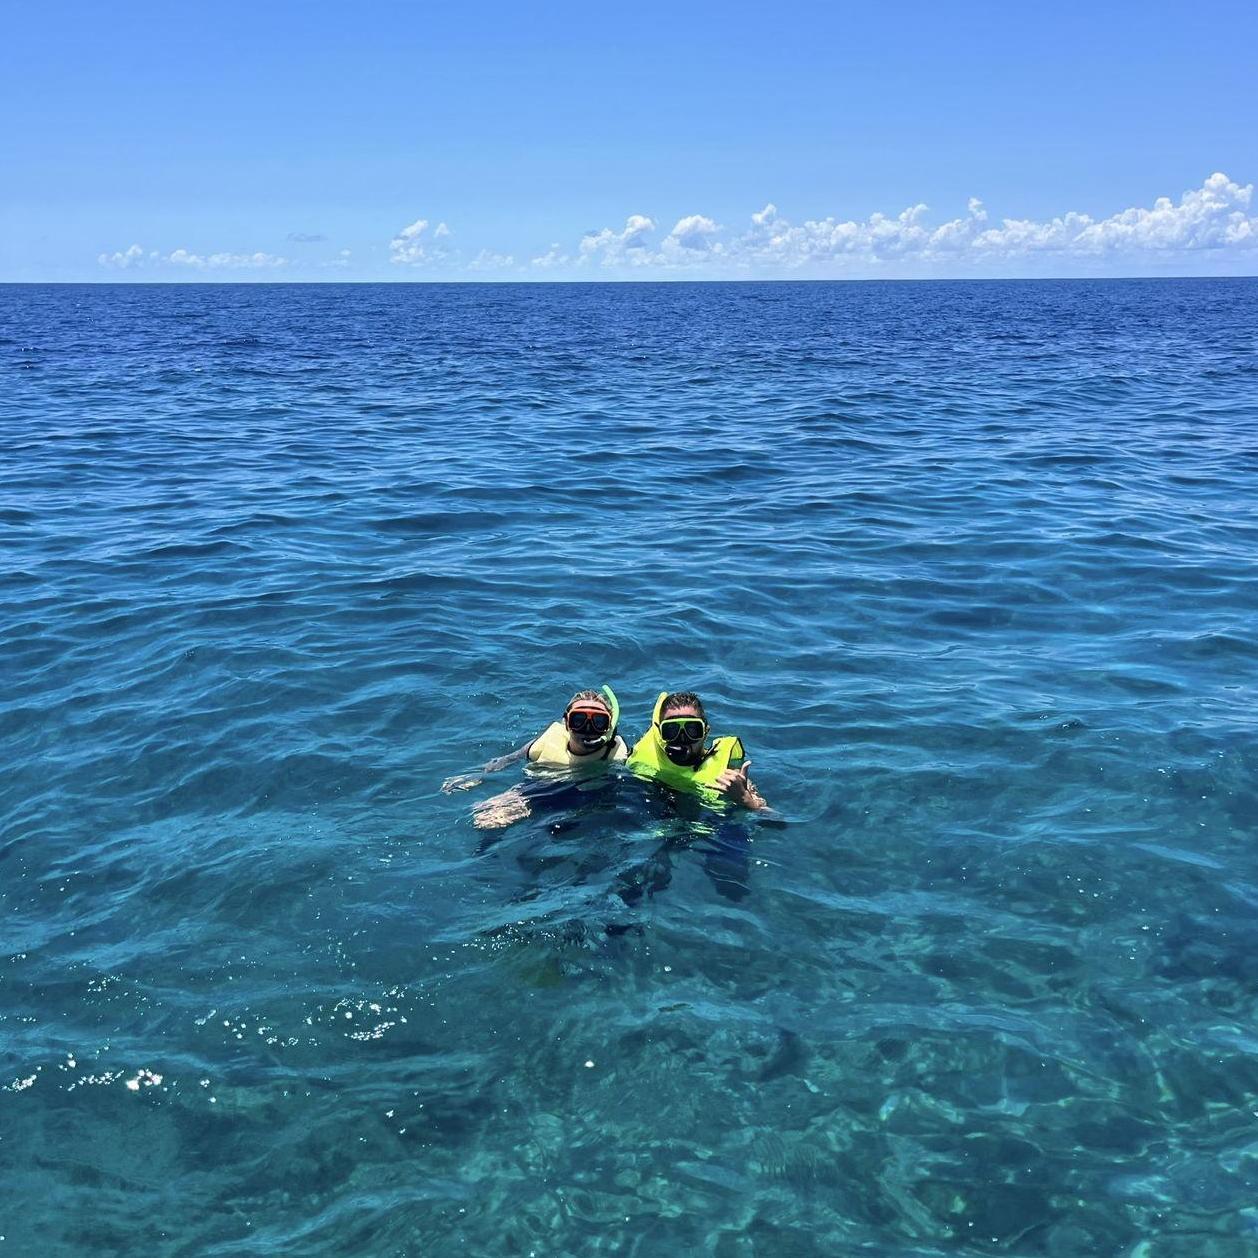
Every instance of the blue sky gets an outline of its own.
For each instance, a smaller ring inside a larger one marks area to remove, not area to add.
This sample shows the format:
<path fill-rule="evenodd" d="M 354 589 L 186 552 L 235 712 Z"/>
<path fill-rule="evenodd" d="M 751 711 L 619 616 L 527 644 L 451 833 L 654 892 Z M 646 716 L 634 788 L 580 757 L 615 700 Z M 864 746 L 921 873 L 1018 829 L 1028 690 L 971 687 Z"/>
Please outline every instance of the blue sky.
<path fill-rule="evenodd" d="M 7 5 L 0 84 L 0 280 L 594 279 L 1258 273 L 1258 93 L 1253 90 L 1258 4 L 719 4 L 603 6 L 556 4 L 221 3 L 214 6 L 60 3 Z"/>

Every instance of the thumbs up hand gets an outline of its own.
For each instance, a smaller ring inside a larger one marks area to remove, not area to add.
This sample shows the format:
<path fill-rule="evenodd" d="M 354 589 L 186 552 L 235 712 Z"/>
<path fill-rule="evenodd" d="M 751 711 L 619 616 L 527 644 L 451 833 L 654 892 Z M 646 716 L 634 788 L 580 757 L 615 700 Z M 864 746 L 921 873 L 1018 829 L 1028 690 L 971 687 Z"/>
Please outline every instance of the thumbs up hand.
<path fill-rule="evenodd" d="M 715 788 L 735 803 L 754 811 L 758 811 L 768 806 L 749 777 L 750 760 L 746 760 L 739 769 L 725 769 L 713 783 Z"/>

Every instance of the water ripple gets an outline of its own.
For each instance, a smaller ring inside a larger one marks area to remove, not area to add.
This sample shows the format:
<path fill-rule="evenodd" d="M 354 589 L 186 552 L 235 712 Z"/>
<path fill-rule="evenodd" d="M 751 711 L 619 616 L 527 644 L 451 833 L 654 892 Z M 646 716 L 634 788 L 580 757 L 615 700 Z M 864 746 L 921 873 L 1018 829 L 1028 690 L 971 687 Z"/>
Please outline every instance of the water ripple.
<path fill-rule="evenodd" d="M 0 1086 L 0 1169 L 12 1194 L 0 1230 L 13 1253 L 491 1253 L 1031 1255 L 1240 1258 L 1254 1252 L 1258 872 L 1255 725 L 1258 503 L 1258 282 L 448 286 L 0 287 Z M 535 734 L 574 686 L 613 682 L 635 733 L 661 686 L 698 688 L 720 728 L 740 731 L 781 824 L 716 813 L 614 775 L 597 791 L 550 790 L 509 830 L 477 830 L 469 807 L 492 791 L 443 796 L 438 784 Z"/>

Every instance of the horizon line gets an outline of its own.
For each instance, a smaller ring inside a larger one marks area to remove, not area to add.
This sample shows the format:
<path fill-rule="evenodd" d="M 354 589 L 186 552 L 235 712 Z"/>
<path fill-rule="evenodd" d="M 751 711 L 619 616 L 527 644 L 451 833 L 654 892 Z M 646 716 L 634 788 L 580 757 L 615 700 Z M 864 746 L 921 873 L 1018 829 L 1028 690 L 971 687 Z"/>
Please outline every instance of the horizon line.
<path fill-rule="evenodd" d="M 125 280 L 105 279 L 77 280 L 0 280 L 0 287 L 334 287 L 358 286 L 491 287 L 526 286 L 543 288 L 556 287 L 679 285 L 868 284 L 945 284 L 949 283 L 1176 282 L 1191 280 L 1214 280 L 1229 281 L 1258 279 L 1258 273 L 1235 275 L 1205 274 L 1152 275 L 1121 275 L 897 277 L 697 278 L 615 279 L 391 279 L 354 280 L 310 279 L 180 279 Z"/>

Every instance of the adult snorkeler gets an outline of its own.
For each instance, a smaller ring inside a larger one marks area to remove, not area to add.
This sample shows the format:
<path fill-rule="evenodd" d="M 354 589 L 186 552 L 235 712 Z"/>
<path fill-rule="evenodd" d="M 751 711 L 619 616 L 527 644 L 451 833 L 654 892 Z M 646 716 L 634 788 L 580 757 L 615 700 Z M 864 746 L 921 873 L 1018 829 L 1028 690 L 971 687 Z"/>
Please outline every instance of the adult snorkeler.
<path fill-rule="evenodd" d="M 717 737 L 708 743 L 709 725 L 700 697 L 691 691 L 661 693 L 655 706 L 651 728 L 635 743 L 626 766 L 640 775 L 683 790 L 711 790 L 723 795 L 732 802 L 753 811 L 766 810 L 768 805 L 748 776 L 750 765 L 740 740 L 733 736 Z M 738 767 L 731 767 L 734 760 L 742 761 Z"/>
<path fill-rule="evenodd" d="M 600 691 L 582 690 L 570 699 L 560 720 L 551 723 L 543 732 L 514 751 L 486 763 L 479 774 L 460 775 L 444 780 L 442 790 L 447 792 L 479 786 L 486 774 L 495 773 L 523 760 L 543 768 L 581 770 L 627 760 L 629 748 L 618 732 L 619 706 L 613 690 L 605 684 Z M 483 828 L 497 828 L 527 815 L 530 811 L 527 794 L 518 786 L 475 806 L 475 824 Z"/>

